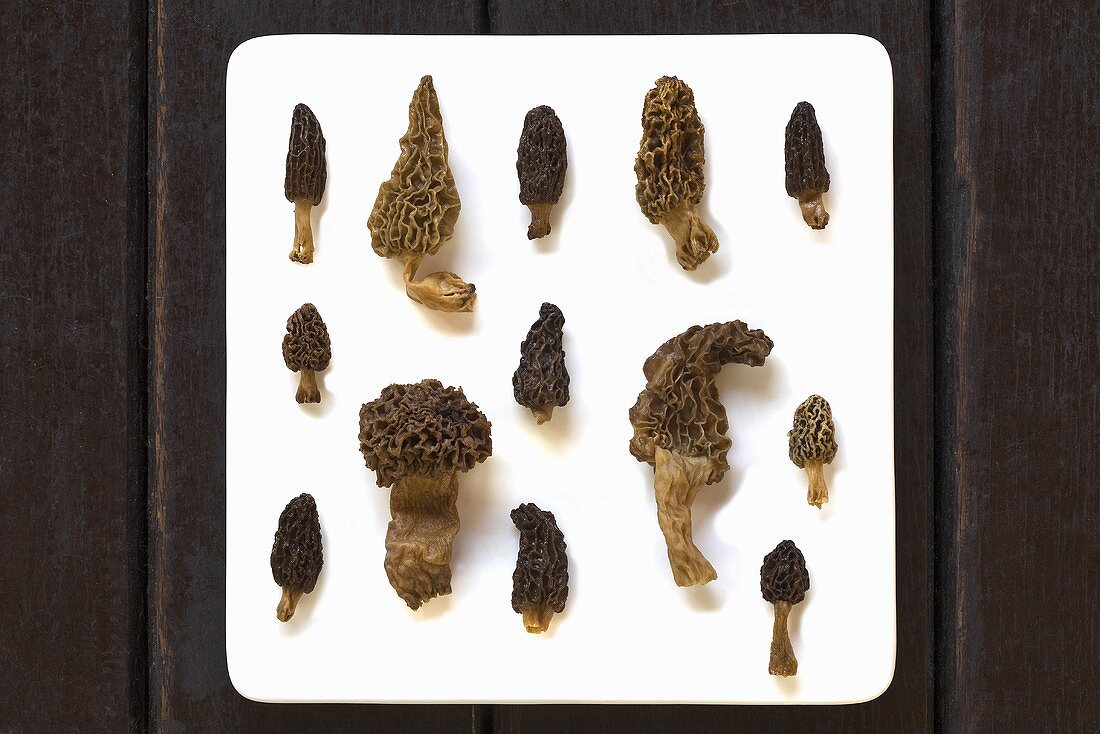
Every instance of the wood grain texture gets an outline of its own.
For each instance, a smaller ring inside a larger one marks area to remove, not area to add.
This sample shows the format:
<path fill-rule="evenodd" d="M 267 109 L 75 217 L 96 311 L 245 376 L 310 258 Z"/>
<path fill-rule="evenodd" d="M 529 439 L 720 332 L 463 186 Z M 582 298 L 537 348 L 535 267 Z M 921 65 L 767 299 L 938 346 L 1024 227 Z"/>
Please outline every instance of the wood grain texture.
<path fill-rule="evenodd" d="M 1100 60 L 1096 43 L 1100 22 L 1095 3 L 1027 3 L 958 1 L 936 3 L 938 47 L 936 139 L 938 297 L 937 301 L 937 480 L 939 504 L 937 586 L 943 593 L 937 661 L 938 713 L 944 732 L 1100 732 L 1100 671 L 1100 490 L 1100 370 L 1100 280 L 1100 210 L 1096 202 L 1100 141 Z"/>
<path fill-rule="evenodd" d="M 266 0 L 226 3 L 191 0 L 154 0 L 150 24 L 150 184 L 152 189 L 150 260 L 152 303 L 150 507 L 150 721 L 155 731 L 284 732 L 309 731 L 469 731 L 480 712 L 470 706 L 274 706 L 249 703 L 234 691 L 227 675 L 225 656 L 225 273 L 223 255 L 225 244 L 225 70 L 231 51 L 244 40 L 269 33 L 468 33 L 483 30 L 483 6 L 462 0 L 433 4 L 304 0 L 273 2 Z"/>
<path fill-rule="evenodd" d="M 932 645 L 932 336 L 931 183 L 929 9 L 925 3 L 850 1 L 812 4 L 795 0 L 743 0 L 724 3 L 614 0 L 567 1 L 491 0 L 490 23 L 493 33 L 860 33 L 880 39 L 891 55 L 895 87 L 895 402 L 898 581 L 898 645 L 895 678 L 887 692 L 873 702 L 850 707 L 713 707 L 653 706 L 609 707 L 494 707 L 494 731 L 506 733 L 634 731 L 695 732 L 740 730 L 756 732 L 931 731 L 933 722 Z"/>

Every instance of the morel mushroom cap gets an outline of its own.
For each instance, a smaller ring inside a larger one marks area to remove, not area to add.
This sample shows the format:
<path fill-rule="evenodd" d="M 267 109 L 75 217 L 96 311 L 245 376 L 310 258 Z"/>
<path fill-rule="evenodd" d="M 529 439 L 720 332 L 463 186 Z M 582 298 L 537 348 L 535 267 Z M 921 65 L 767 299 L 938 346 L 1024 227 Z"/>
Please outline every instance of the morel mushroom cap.
<path fill-rule="evenodd" d="M 521 406 L 529 407 L 540 425 L 550 420 L 555 406 L 565 406 L 569 401 L 569 375 L 566 368 L 564 351 L 562 343 L 563 337 L 564 316 L 556 304 L 542 303 L 539 318 L 531 327 L 526 338 L 521 344 L 521 357 L 519 366 L 513 376 L 514 397 Z"/>
<path fill-rule="evenodd" d="M 295 240 L 290 256 L 290 260 L 307 264 L 313 262 L 314 246 L 310 219 L 311 207 L 319 205 L 324 193 L 327 175 L 326 153 L 326 142 L 317 118 L 307 105 L 298 103 L 293 111 L 284 182 L 284 192 L 287 199 L 295 205 Z"/>
<path fill-rule="evenodd" d="M 838 445 L 835 439 L 835 428 L 829 403 L 820 395 L 812 395 L 799 405 L 794 414 L 792 429 L 788 432 L 790 460 L 797 466 L 805 469 L 809 478 L 808 503 L 820 508 L 823 503 L 828 502 L 828 488 L 824 477 L 822 465 L 831 463 L 836 456 Z"/>
<path fill-rule="evenodd" d="M 513 578 L 512 607 L 515 612 L 522 614 L 525 627 L 528 632 L 537 634 L 547 630 L 554 613 L 561 613 L 564 609 L 568 594 L 568 561 L 563 533 L 558 527 L 553 513 L 542 510 L 532 503 L 525 503 L 510 512 L 510 516 L 520 533 L 519 552 Z"/>
<path fill-rule="evenodd" d="M 678 78 L 665 76 L 656 81 L 656 86 L 647 93 L 642 116 L 643 135 L 635 165 L 637 178 L 636 197 L 643 213 L 652 223 L 664 225 L 676 242 L 678 263 L 686 270 L 694 270 L 718 249 L 719 244 L 712 230 L 698 215 L 696 208 L 700 203 L 705 188 L 704 167 L 705 162 L 704 139 L 705 130 L 698 113 L 691 88 Z"/>
<path fill-rule="evenodd" d="M 813 229 L 823 229 L 830 221 L 822 200 L 822 194 L 828 191 L 830 186 L 830 176 L 826 167 L 821 132 L 813 105 L 804 101 L 796 104 L 785 130 L 785 182 L 787 194 L 798 200 L 804 221 Z"/>
<path fill-rule="evenodd" d="M 540 238 L 549 234 L 551 230 L 549 216 L 553 205 L 557 203 L 562 193 L 567 166 L 567 151 L 565 134 L 560 120 L 551 107 L 543 105 L 532 109 L 526 114 L 517 152 L 517 170 L 520 186 L 520 202 L 529 207 L 532 213 L 532 220 L 527 233 L 528 239 Z"/>
<path fill-rule="evenodd" d="M 374 206 L 367 223 L 372 235 L 372 249 L 380 256 L 402 261 L 407 296 L 433 310 L 456 312 L 473 311 L 476 289 L 453 273 L 440 271 L 417 281 L 416 273 L 423 258 L 435 254 L 452 236 L 461 206 L 459 197 L 448 160 L 448 148 L 438 101 L 431 76 L 424 76 L 413 95 L 409 108 L 409 128 L 399 141 L 401 152 L 388 180 L 381 184 Z"/>
<path fill-rule="evenodd" d="M 763 598 L 775 606 L 769 673 L 773 675 L 789 676 L 797 674 L 797 662 L 788 633 L 787 622 L 792 605 L 802 602 L 809 587 L 809 576 L 803 555 L 791 540 L 783 540 L 775 549 L 765 556 L 760 572 L 761 576 L 760 587 Z"/>
<path fill-rule="evenodd" d="M 270 557 L 270 564 L 274 580 L 284 590 L 277 611 L 277 618 L 285 623 L 291 618 L 302 595 L 313 591 L 323 566 L 323 547 L 318 513 L 314 498 L 309 494 L 303 493 L 289 502 L 281 513 Z"/>
<path fill-rule="evenodd" d="M 314 373 L 326 370 L 331 359 L 331 349 L 330 338 L 325 325 L 316 307 L 310 303 L 305 303 L 289 317 L 286 327 L 287 333 L 283 338 L 282 351 L 286 366 L 292 371 L 301 373 L 300 381 L 295 400 L 299 403 L 320 403 L 321 397 Z"/>

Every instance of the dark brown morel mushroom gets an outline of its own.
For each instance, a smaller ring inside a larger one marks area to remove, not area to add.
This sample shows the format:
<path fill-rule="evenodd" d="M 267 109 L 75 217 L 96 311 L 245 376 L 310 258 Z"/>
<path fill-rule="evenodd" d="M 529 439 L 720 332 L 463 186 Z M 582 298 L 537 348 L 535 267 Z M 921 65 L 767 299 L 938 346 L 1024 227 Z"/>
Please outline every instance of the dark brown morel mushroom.
<path fill-rule="evenodd" d="M 360 448 L 367 466 L 376 472 L 378 486 L 391 486 L 390 502 L 391 520 L 387 529 L 385 568 L 390 584 L 414 611 L 431 598 L 450 593 L 452 543 L 460 528 L 456 505 L 459 475 L 492 455 L 491 425 L 475 404 L 468 401 L 461 388 L 445 387 L 438 381 L 429 379 L 416 384 L 396 384 L 386 387 L 379 398 L 362 406 L 360 414 Z"/>
<path fill-rule="evenodd" d="M 526 338 L 521 344 L 521 357 L 519 365 L 513 376 L 514 396 L 518 404 L 530 408 L 539 426 L 550 420 L 555 406 L 565 406 L 569 400 L 569 376 L 565 363 L 565 355 L 562 342 L 563 336 L 564 316 L 558 307 L 550 303 L 543 303 L 540 309 L 539 318 L 531 327 Z"/>
<path fill-rule="evenodd" d="M 820 395 L 812 395 L 799 405 L 794 414 L 792 429 L 788 432 L 790 460 L 797 466 L 805 469 L 809 479 L 808 494 L 808 503 L 819 508 L 828 501 L 828 489 L 823 472 L 823 464 L 831 463 L 836 456 L 838 445 L 835 439 L 835 431 L 830 404 Z"/>
<path fill-rule="evenodd" d="M 515 612 L 522 614 L 524 626 L 528 632 L 537 634 L 547 630 L 554 614 L 564 610 L 568 594 L 568 561 L 563 533 L 558 527 L 553 513 L 539 509 L 535 504 L 525 503 L 510 512 L 510 516 L 520 533 L 519 552 L 513 578 L 512 607 Z"/>
<path fill-rule="evenodd" d="M 815 110 L 810 103 L 804 101 L 797 104 L 786 127 L 785 136 L 785 181 L 787 194 L 798 200 L 803 218 L 812 229 L 819 230 L 825 228 L 830 220 L 821 197 L 830 188 L 830 176 L 826 168 L 821 131 L 816 118 Z"/>
<path fill-rule="evenodd" d="M 771 552 L 765 556 L 761 570 L 760 588 L 764 599 L 774 605 L 773 635 L 770 654 L 769 671 L 771 675 L 792 676 L 797 673 L 797 662 L 788 632 L 788 617 L 793 605 L 802 602 L 809 587 L 809 576 L 803 555 L 791 540 L 784 540 Z"/>
<path fill-rule="evenodd" d="M 409 109 L 409 128 L 399 141 L 401 152 L 388 180 L 381 184 L 368 224 L 372 237 L 372 249 L 381 257 L 398 259 L 403 265 L 403 276 L 409 298 L 433 310 L 449 312 L 468 312 L 474 310 L 475 287 L 451 272 L 436 272 L 418 280 L 416 275 L 423 259 L 436 253 L 452 236 L 461 207 L 458 193 L 448 160 L 448 148 L 438 101 L 431 76 L 424 76 L 414 93 Z"/>
<path fill-rule="evenodd" d="M 653 224 L 663 224 L 675 241 L 677 262 L 686 270 L 694 270 L 719 248 L 719 244 L 714 233 L 696 212 L 705 188 L 704 167 L 704 128 L 695 105 L 693 93 L 689 86 L 677 78 L 665 76 L 656 81 L 656 86 L 646 94 L 642 118 L 643 133 L 635 167 L 637 178 L 636 197 L 643 213 Z"/>
<path fill-rule="evenodd" d="M 277 608 L 277 618 L 284 623 L 291 618 L 302 595 L 313 591 L 323 566 L 323 547 L 318 512 L 314 498 L 309 494 L 303 493 L 289 502 L 281 513 L 270 557 L 271 570 L 275 581 L 282 589 L 282 595 Z"/>
<path fill-rule="evenodd" d="M 293 246 L 289 256 L 292 261 L 308 264 L 313 262 L 314 242 L 310 218 L 312 207 L 319 205 L 324 194 L 327 174 L 326 143 L 317 118 L 308 106 L 299 102 L 293 112 L 291 130 L 287 156 L 284 189 L 285 197 L 295 205 L 295 234 Z"/>
<path fill-rule="evenodd" d="M 306 303 L 289 316 L 286 327 L 287 333 L 283 338 L 282 351 L 286 366 L 292 371 L 301 373 L 296 396 L 297 403 L 320 403 L 321 397 L 315 373 L 327 369 L 331 356 L 330 338 L 325 325 L 316 307 L 310 303 Z"/>
<path fill-rule="evenodd" d="M 729 468 L 726 457 L 732 443 L 727 436 L 728 422 L 714 379 L 724 364 L 733 363 L 762 366 L 774 343 L 760 330 L 749 330 L 743 321 L 730 321 L 691 328 L 666 342 L 644 362 L 643 371 L 648 383 L 628 413 L 635 432 L 629 449 L 637 459 L 655 466 L 654 485 L 659 524 L 666 541 L 669 560 L 676 584 L 682 586 L 707 583 L 717 577 L 715 570 L 692 541 L 691 506 L 702 485 L 717 483 Z"/>
<path fill-rule="evenodd" d="M 543 105 L 530 110 L 526 115 L 517 151 L 517 170 L 520 186 L 520 202 L 530 208 L 532 219 L 527 234 L 529 240 L 547 236 L 551 231 L 550 212 L 561 196 L 567 167 L 567 151 L 565 134 L 560 120 L 551 107 Z"/>

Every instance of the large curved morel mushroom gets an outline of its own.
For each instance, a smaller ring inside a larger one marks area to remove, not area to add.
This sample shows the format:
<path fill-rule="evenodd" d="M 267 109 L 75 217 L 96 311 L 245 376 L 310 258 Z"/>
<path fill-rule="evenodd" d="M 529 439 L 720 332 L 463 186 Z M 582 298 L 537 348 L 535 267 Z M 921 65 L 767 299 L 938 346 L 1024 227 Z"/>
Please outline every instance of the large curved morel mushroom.
<path fill-rule="evenodd" d="M 547 236 L 551 231 L 550 212 L 561 196 L 567 167 L 567 151 L 565 134 L 560 120 L 551 107 L 543 105 L 530 110 L 526 115 L 517 151 L 517 170 L 520 186 L 519 202 L 529 207 L 532 217 L 527 233 L 528 240 Z"/>
<path fill-rule="evenodd" d="M 539 425 L 550 420 L 555 407 L 565 406 L 569 401 L 569 376 L 565 362 L 565 355 L 562 342 L 563 336 L 564 316 L 556 304 L 542 303 L 539 318 L 531 327 L 526 338 L 521 344 L 521 356 L 520 363 L 513 376 L 514 397 L 519 404 L 530 409 Z"/>
<path fill-rule="evenodd" d="M 773 634 L 770 653 L 769 674 L 780 676 L 792 676 L 796 674 L 798 665 L 788 633 L 788 618 L 793 605 L 802 602 L 809 587 L 809 576 L 803 555 L 791 540 L 784 540 L 771 552 L 765 556 L 761 570 L 760 588 L 764 599 L 774 606 Z"/>
<path fill-rule="evenodd" d="M 808 503 L 819 508 L 828 501 L 828 490 L 823 471 L 823 464 L 831 463 L 836 456 L 838 445 L 835 439 L 835 428 L 829 403 L 820 395 L 812 395 L 799 405 L 794 414 L 792 429 L 788 432 L 790 460 L 797 466 L 805 469 L 809 479 L 808 494 Z"/>
<path fill-rule="evenodd" d="M 324 194 L 327 176 L 326 143 L 316 116 L 306 104 L 298 103 L 293 112 L 286 164 L 284 191 L 286 198 L 295 205 L 295 234 L 293 246 L 289 256 L 290 260 L 306 264 L 312 263 L 315 249 L 310 218 L 312 207 L 319 205 Z"/>
<path fill-rule="evenodd" d="M 510 512 L 510 516 L 520 533 L 520 543 L 516 566 L 513 576 L 512 609 L 523 616 L 524 626 L 528 632 L 538 634 L 547 630 L 554 614 L 563 612 L 568 594 L 568 561 L 563 533 L 558 527 L 553 513 L 542 510 L 532 503 L 525 503 Z"/>
<path fill-rule="evenodd" d="M 417 279 L 416 275 L 423 259 L 436 253 L 452 236 L 461 207 L 458 193 L 448 160 L 448 148 L 438 101 L 431 76 L 424 76 L 414 93 L 409 108 L 409 128 L 399 141 L 401 152 L 388 180 L 381 184 L 368 224 L 372 237 L 372 249 L 381 257 L 398 259 L 403 265 L 403 277 L 409 298 L 433 310 L 449 312 L 468 312 L 473 310 L 476 297 L 474 285 L 467 283 L 454 273 L 442 271 Z"/>
<path fill-rule="evenodd" d="M 450 593 L 452 543 L 460 527 L 456 504 L 459 475 L 492 455 L 491 425 L 475 404 L 468 401 L 461 388 L 445 387 L 438 381 L 429 379 L 415 384 L 394 384 L 385 388 L 378 399 L 361 406 L 359 444 L 367 467 L 376 472 L 378 486 L 391 486 L 390 502 L 391 520 L 387 530 L 385 568 L 389 583 L 413 611 L 434 597 Z"/>
<path fill-rule="evenodd" d="M 647 384 L 628 414 L 634 429 L 629 451 L 640 460 L 655 466 L 654 485 L 659 524 L 666 541 L 669 560 L 677 586 L 707 583 L 717 577 L 715 570 L 692 541 L 691 506 L 702 485 L 717 483 L 729 468 L 726 457 L 732 443 L 727 436 L 728 422 L 714 379 L 723 365 L 729 362 L 761 367 L 774 344 L 761 330 L 749 330 L 743 321 L 730 321 L 691 328 L 666 342 L 645 361 L 643 369 Z"/>
<path fill-rule="evenodd" d="M 315 373 L 326 370 L 331 359 L 331 344 L 327 329 L 316 307 L 308 302 L 295 311 L 288 319 L 282 345 L 282 351 L 285 364 L 291 371 L 300 372 L 300 380 L 295 399 L 299 403 L 320 403 L 321 397 Z"/>
<path fill-rule="evenodd" d="M 320 524 L 315 500 L 311 495 L 303 493 L 289 502 L 281 513 L 270 557 L 270 564 L 274 580 L 282 589 L 282 595 L 277 608 L 277 618 L 284 623 L 291 618 L 302 595 L 313 591 L 323 566 L 323 548 Z"/>
<path fill-rule="evenodd" d="M 636 197 L 642 211 L 651 223 L 664 225 L 675 241 L 677 262 L 686 270 L 694 270 L 719 248 L 719 244 L 714 233 L 697 212 L 705 188 L 704 167 L 704 128 L 696 108 L 692 89 L 678 78 L 665 76 L 656 81 L 656 86 L 646 94 L 642 118 L 643 134 L 635 165 L 637 178 Z"/>
<path fill-rule="evenodd" d="M 785 130 L 785 183 L 787 194 L 798 200 L 802 215 L 806 223 L 814 230 L 824 229 L 830 220 L 821 197 L 830 188 L 830 176 L 826 167 L 821 131 L 816 118 L 815 110 L 810 103 L 804 101 L 796 104 Z"/>

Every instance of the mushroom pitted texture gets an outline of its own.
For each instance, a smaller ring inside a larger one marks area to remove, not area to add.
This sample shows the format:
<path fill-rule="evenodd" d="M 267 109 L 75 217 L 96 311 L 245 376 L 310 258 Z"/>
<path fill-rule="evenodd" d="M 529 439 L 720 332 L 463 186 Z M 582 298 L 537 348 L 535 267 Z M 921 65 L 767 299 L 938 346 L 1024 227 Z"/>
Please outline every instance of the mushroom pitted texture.
<path fill-rule="evenodd" d="M 310 494 L 303 493 L 289 502 L 281 513 L 270 557 L 270 564 L 274 580 L 282 589 L 282 596 L 277 609 L 277 618 L 285 623 L 291 618 L 302 595 L 313 591 L 323 566 L 323 550 L 320 524 L 315 500 Z"/>
<path fill-rule="evenodd" d="M 819 508 L 828 501 L 828 488 L 823 471 L 823 464 L 831 463 L 835 457 L 838 450 L 838 445 L 835 439 L 835 428 L 830 405 L 826 399 L 818 395 L 812 395 L 799 405 L 794 414 L 792 429 L 788 432 L 790 460 L 798 467 L 805 469 L 809 478 L 808 503 Z"/>
<path fill-rule="evenodd" d="M 283 338 L 282 349 L 285 364 L 291 371 L 300 372 L 299 386 L 296 393 L 296 402 L 301 403 L 320 403 L 321 395 L 314 373 L 326 370 L 331 359 L 331 342 L 326 326 L 314 304 L 306 303 L 294 312 L 288 319 L 286 327 L 287 333 Z"/>
<path fill-rule="evenodd" d="M 308 264 L 313 262 L 314 246 L 310 217 L 311 208 L 319 205 L 324 193 L 327 179 L 326 142 L 317 118 L 307 105 L 300 103 L 294 108 L 285 169 L 284 192 L 286 199 L 295 204 L 295 238 L 292 250 L 289 256 L 292 261 Z"/>
<path fill-rule="evenodd" d="M 530 208 L 533 217 L 527 233 L 528 239 L 536 239 L 548 235 L 551 230 L 549 216 L 553 205 L 557 203 L 562 193 L 567 166 L 567 146 L 563 127 L 559 118 L 551 107 L 544 105 L 531 109 L 526 115 L 517 152 L 517 171 L 520 184 L 520 202 Z"/>
<path fill-rule="evenodd" d="M 548 630 L 553 614 L 563 612 L 568 594 L 568 561 L 564 536 L 551 512 L 542 510 L 534 503 L 525 503 L 510 512 L 510 516 L 520 533 L 520 546 L 513 578 L 512 607 L 515 612 L 522 614 L 526 631 L 537 634 Z"/>
<path fill-rule="evenodd" d="M 760 587 L 763 598 L 774 605 L 773 635 L 769 671 L 772 675 L 789 676 L 797 674 L 797 662 L 789 636 L 787 623 L 791 607 L 803 601 L 811 583 L 803 554 L 791 540 L 784 540 L 765 556 L 760 573 Z"/>
<path fill-rule="evenodd" d="M 555 407 L 565 406 L 569 401 L 569 375 L 566 368 L 563 341 L 564 315 L 556 305 L 547 302 L 542 304 L 538 320 L 531 327 L 526 338 L 521 344 L 521 357 L 519 366 L 513 375 L 513 389 L 516 402 L 530 409 L 540 425 L 550 420 Z"/>
<path fill-rule="evenodd" d="M 830 189 L 830 176 L 826 166 L 821 132 L 814 107 L 808 102 L 798 102 L 785 129 L 785 185 L 787 194 L 798 200 L 804 221 L 814 230 L 824 229 L 829 221 L 829 215 L 825 209 L 821 196 Z"/>

